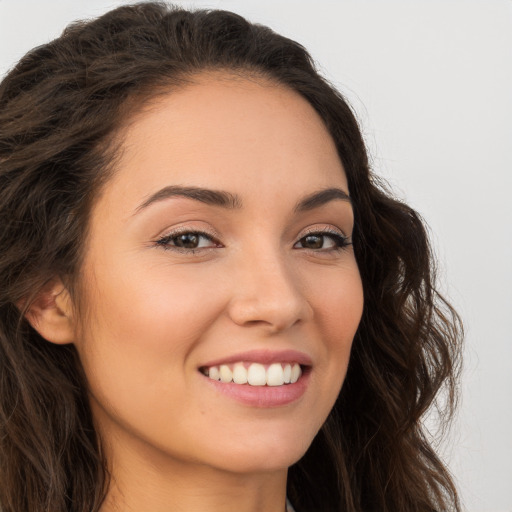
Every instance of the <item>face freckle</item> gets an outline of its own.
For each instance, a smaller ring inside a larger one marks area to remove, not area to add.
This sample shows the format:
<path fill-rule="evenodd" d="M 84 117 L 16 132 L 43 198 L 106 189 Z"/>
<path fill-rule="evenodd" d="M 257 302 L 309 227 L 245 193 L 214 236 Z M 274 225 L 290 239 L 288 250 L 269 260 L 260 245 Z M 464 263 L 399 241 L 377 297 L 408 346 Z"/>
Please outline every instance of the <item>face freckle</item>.
<path fill-rule="evenodd" d="M 158 98 L 125 129 L 122 156 L 92 213 L 88 247 L 84 263 L 85 300 L 90 316 L 75 342 L 88 380 L 93 415 L 117 468 L 140 460 L 156 460 L 172 469 L 201 465 L 215 471 L 272 471 L 289 466 L 302 456 L 329 413 L 344 380 L 352 342 L 363 306 L 361 280 L 350 241 L 354 217 L 349 199 L 335 196 L 313 207 L 296 210 L 296 205 L 312 194 L 333 189 L 349 193 L 346 177 L 331 137 L 314 109 L 299 95 L 283 87 L 260 81 L 210 74 L 197 77 L 196 83 Z M 266 386 L 259 401 L 223 391 L 238 385 L 215 382 L 204 375 L 204 366 L 234 365 L 239 354 L 250 354 L 267 368 L 277 352 L 285 361 L 301 358 L 302 375 L 296 385 Z M 203 191 L 225 192 L 240 200 L 235 206 L 223 204 Z"/>

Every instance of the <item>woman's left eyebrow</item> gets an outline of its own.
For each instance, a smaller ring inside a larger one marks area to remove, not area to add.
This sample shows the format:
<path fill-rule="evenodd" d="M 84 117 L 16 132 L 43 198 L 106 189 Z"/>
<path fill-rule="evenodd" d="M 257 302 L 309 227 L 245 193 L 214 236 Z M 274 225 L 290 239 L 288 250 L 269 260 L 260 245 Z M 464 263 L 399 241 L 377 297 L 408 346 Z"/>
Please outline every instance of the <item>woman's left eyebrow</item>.
<path fill-rule="evenodd" d="M 313 193 L 307 196 L 298 202 L 295 208 L 295 212 L 300 212 L 309 211 L 319 207 L 333 200 L 340 200 L 349 202 L 351 205 L 351 199 L 349 195 L 345 190 L 338 188 L 328 188 Z"/>

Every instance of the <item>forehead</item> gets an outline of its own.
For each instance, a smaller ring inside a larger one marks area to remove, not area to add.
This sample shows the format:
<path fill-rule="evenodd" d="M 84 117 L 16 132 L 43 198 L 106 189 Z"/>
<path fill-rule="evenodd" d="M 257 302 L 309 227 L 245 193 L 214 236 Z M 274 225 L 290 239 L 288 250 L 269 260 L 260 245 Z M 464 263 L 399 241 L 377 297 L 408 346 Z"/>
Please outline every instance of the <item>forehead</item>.
<path fill-rule="evenodd" d="M 139 196 L 152 193 L 160 187 L 176 184 L 233 190 L 266 190 L 310 186 L 317 189 L 336 185 L 347 189 L 346 178 L 333 141 L 321 118 L 307 101 L 297 93 L 288 88 L 261 78 L 246 78 L 220 73 L 200 75 L 194 82 L 165 94 L 159 94 L 134 116 L 122 132 L 121 154 L 113 178 L 107 187 L 128 198 L 135 194 Z"/>

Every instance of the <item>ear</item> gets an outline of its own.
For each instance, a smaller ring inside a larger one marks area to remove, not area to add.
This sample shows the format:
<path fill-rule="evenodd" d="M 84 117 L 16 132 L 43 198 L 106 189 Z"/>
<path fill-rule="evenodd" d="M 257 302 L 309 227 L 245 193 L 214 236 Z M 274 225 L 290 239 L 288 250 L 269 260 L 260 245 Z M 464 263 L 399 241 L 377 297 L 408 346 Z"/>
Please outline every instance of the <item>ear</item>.
<path fill-rule="evenodd" d="M 28 321 L 31 325 L 42 337 L 51 342 L 57 344 L 68 344 L 74 342 L 74 323 L 72 303 L 70 293 L 59 278 L 51 282 L 43 289 L 32 303 L 25 316 Z"/>

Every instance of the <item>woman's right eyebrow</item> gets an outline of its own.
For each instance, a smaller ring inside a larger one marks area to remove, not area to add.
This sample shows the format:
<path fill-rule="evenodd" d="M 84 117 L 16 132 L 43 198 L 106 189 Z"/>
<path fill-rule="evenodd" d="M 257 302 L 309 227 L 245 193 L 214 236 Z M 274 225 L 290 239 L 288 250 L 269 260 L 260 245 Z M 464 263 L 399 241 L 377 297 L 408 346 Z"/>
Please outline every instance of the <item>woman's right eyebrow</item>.
<path fill-rule="evenodd" d="M 154 193 L 135 209 L 134 215 L 138 213 L 152 204 L 173 197 L 184 197 L 196 200 L 205 203 L 209 205 L 218 206 L 230 209 L 240 209 L 242 206 L 242 202 L 238 195 L 225 191 L 215 190 L 192 186 L 167 186 Z"/>

